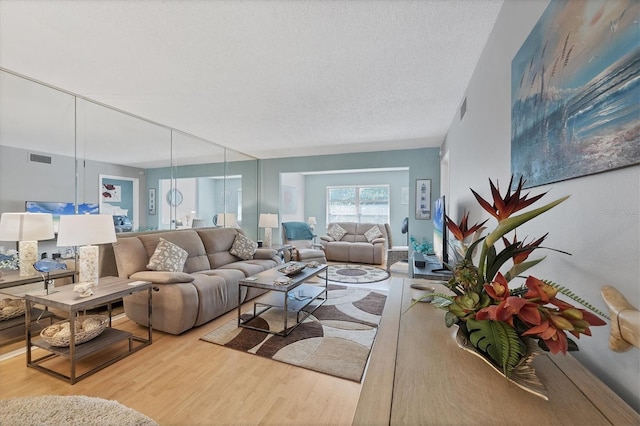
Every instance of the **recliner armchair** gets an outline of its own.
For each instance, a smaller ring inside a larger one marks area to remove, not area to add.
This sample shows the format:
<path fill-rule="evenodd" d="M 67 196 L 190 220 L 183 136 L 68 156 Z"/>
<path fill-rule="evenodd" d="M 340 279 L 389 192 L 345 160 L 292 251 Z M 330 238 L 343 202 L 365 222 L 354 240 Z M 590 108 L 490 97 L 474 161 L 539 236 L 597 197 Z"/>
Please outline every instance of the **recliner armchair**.
<path fill-rule="evenodd" d="M 282 240 L 283 244 L 289 244 L 293 245 L 297 254 L 292 257 L 291 251 L 285 250 L 284 254 L 286 263 L 292 260 L 303 262 L 316 261 L 320 263 L 327 263 L 326 257 L 321 245 L 313 243 L 314 235 L 309 225 L 304 222 L 282 222 Z"/>

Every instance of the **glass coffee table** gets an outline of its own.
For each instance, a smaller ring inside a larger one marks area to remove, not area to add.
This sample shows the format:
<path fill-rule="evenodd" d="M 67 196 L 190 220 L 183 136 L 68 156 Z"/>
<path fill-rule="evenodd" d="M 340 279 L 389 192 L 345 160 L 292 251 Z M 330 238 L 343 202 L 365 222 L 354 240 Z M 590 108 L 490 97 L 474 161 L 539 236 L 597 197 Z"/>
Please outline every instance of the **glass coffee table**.
<path fill-rule="evenodd" d="M 324 286 L 320 285 L 304 284 L 310 279 L 327 270 L 327 264 L 320 264 L 316 267 L 307 266 L 298 273 L 289 277 L 290 281 L 284 284 L 276 281 L 286 279 L 287 275 L 279 270 L 289 265 L 307 265 L 302 262 L 290 262 L 239 281 L 240 290 L 242 287 L 264 289 L 270 291 L 253 302 L 253 314 L 248 318 L 242 316 L 241 290 L 238 297 L 238 326 L 281 336 L 287 336 L 322 304 L 326 301 L 328 288 L 328 276 L 324 276 Z M 278 309 L 282 311 L 283 325 L 283 330 L 271 330 L 251 324 L 257 322 L 255 320 L 270 309 Z M 295 314 L 295 323 L 290 328 L 288 315 L 292 313 Z"/>

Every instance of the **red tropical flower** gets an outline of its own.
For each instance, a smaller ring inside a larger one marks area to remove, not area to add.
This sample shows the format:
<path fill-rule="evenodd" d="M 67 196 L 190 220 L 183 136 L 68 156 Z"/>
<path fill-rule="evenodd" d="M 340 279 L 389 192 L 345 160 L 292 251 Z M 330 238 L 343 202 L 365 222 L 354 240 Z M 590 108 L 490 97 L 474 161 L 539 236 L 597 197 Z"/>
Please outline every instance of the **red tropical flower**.
<path fill-rule="evenodd" d="M 466 238 L 472 235 L 486 223 L 488 219 L 480 223 L 477 223 L 470 228 L 468 226 L 468 220 L 469 212 L 465 212 L 459 224 L 457 224 L 446 215 L 446 226 L 454 236 L 456 239 L 463 242 Z"/>
<path fill-rule="evenodd" d="M 513 245 L 515 244 L 518 251 L 516 255 L 512 257 L 514 265 L 516 264 L 520 264 L 525 261 L 532 252 L 539 247 L 540 244 L 545 240 L 548 235 L 548 233 L 543 236 L 537 240 L 525 245 L 524 241 L 517 241 L 517 235 L 514 234 L 514 238 L 513 242 L 509 242 L 504 236 L 503 239 L 503 243 L 507 246 Z"/>
<path fill-rule="evenodd" d="M 565 355 L 568 350 L 568 341 L 564 332 L 555 328 L 553 324 L 546 320 L 539 325 L 530 328 L 530 329 L 523 333 L 523 335 L 536 335 L 544 341 L 551 353 L 555 354 L 561 352 Z"/>
<path fill-rule="evenodd" d="M 481 206 L 490 214 L 500 222 L 506 219 L 516 212 L 525 208 L 534 203 L 545 195 L 546 192 L 535 196 L 532 198 L 528 199 L 528 193 L 521 197 L 522 187 L 526 181 L 521 176 L 515 192 L 511 193 L 511 189 L 513 181 L 513 176 L 512 176 L 508 187 L 504 197 L 500 195 L 499 187 L 496 187 L 490 179 L 489 179 L 493 201 L 493 205 L 485 200 L 477 193 L 472 188 L 471 191 Z"/>
<path fill-rule="evenodd" d="M 505 277 L 499 272 L 496 276 L 493 282 L 489 284 L 484 284 L 484 288 L 487 293 L 492 299 L 497 300 L 503 300 L 507 298 L 510 294 L 509 290 L 508 283 Z"/>
<path fill-rule="evenodd" d="M 476 320 L 485 320 L 504 321 L 513 327 L 513 316 L 516 316 L 529 325 L 539 325 L 541 321 L 541 316 L 536 303 L 530 302 L 521 297 L 513 296 L 508 296 L 497 305 L 492 305 L 478 311 L 476 315 Z"/>
<path fill-rule="evenodd" d="M 527 299 L 538 299 L 546 303 L 550 301 L 550 299 L 554 298 L 557 293 L 557 289 L 530 275 L 526 280 L 525 285 L 529 289 L 524 296 Z M 568 304 L 567 303 L 568 307 L 573 307 Z"/>

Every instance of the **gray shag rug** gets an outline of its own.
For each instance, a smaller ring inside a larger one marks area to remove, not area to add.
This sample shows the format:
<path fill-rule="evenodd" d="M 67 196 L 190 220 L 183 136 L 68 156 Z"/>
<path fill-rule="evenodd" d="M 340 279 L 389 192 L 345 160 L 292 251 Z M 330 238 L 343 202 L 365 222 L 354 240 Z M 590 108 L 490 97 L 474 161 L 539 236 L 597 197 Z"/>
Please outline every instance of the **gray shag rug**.
<path fill-rule="evenodd" d="M 0 400 L 0 425 L 66 425 L 89 425 L 94 426 L 119 425 L 142 425 L 146 426 L 159 425 L 154 420 L 139 412 L 123 405 L 115 401 L 85 396 L 37 396 Z"/>
<path fill-rule="evenodd" d="M 337 264 L 328 266 L 328 280 L 330 281 L 351 284 L 362 284 L 382 281 L 387 279 L 390 277 L 390 273 L 384 269 L 368 265 L 354 264 Z M 319 277 L 324 278 L 324 274 L 319 274 Z"/>

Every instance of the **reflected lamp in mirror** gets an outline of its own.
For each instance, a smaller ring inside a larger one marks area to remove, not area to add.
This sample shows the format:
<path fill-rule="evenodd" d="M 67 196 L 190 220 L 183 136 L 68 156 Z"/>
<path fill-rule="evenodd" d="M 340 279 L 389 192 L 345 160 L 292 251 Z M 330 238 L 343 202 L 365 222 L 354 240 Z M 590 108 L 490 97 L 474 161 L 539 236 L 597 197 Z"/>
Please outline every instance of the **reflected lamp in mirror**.
<path fill-rule="evenodd" d="M 269 248 L 272 244 L 272 228 L 278 228 L 278 214 L 260 214 L 259 219 L 259 227 L 265 228 L 265 246 Z"/>
<path fill-rule="evenodd" d="M 18 247 L 20 270 L 20 276 L 33 276 L 38 274 L 32 265 L 38 260 L 38 247 L 37 242 L 40 240 L 48 240 L 54 238 L 53 216 L 49 213 L 3 213 L 0 219 L 0 241 L 18 241 Z"/>
<path fill-rule="evenodd" d="M 217 216 L 217 226 L 224 227 L 235 227 L 237 223 L 236 213 L 219 213 Z"/>
<path fill-rule="evenodd" d="M 311 231 L 314 232 L 315 232 L 315 225 L 317 224 L 316 217 L 312 216 L 310 216 L 307 222 L 310 227 Z"/>
<path fill-rule="evenodd" d="M 78 260 L 79 282 L 92 282 L 97 286 L 99 277 L 99 247 L 94 244 L 112 243 L 116 241 L 115 231 L 112 216 L 100 214 L 98 215 L 62 215 L 60 219 L 57 246 L 60 247 L 78 246 Z"/>

